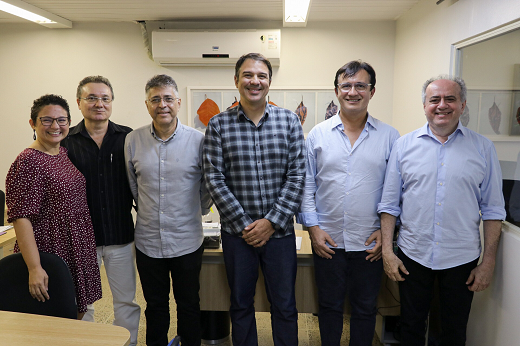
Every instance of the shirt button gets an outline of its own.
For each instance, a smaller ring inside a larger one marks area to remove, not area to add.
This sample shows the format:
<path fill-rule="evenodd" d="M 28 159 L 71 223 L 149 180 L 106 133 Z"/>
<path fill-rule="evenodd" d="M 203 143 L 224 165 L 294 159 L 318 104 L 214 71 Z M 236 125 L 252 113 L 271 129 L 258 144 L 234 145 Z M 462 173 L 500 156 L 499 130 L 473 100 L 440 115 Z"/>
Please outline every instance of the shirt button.
<path fill-rule="evenodd" d="M 436 242 L 436 246 L 437 245 L 440 243 Z"/>
<path fill-rule="evenodd" d="M 164 161 L 165 160 L 161 159 L 161 163 L 164 163 Z"/>
<path fill-rule="evenodd" d="M 438 205 L 441 206 L 441 203 L 439 201 Z"/>
<path fill-rule="evenodd" d="M 436 225 L 440 225 L 439 221 L 438 223 L 437 221 Z"/>
<path fill-rule="evenodd" d="M 164 194 L 161 194 L 161 197 L 164 197 Z"/>
<path fill-rule="evenodd" d="M 349 171 L 348 175 L 350 176 L 351 174 Z"/>
<path fill-rule="evenodd" d="M 444 166 L 444 163 L 441 163 L 441 166 Z"/>
<path fill-rule="evenodd" d="M 442 182 L 438 184 L 441 186 L 444 184 Z"/>
<path fill-rule="evenodd" d="M 346 195 L 349 195 L 349 192 L 347 192 Z"/>
<path fill-rule="evenodd" d="M 160 214 L 163 214 L 165 212 L 161 211 Z"/>
<path fill-rule="evenodd" d="M 164 180 L 164 177 L 161 177 L 161 180 Z"/>

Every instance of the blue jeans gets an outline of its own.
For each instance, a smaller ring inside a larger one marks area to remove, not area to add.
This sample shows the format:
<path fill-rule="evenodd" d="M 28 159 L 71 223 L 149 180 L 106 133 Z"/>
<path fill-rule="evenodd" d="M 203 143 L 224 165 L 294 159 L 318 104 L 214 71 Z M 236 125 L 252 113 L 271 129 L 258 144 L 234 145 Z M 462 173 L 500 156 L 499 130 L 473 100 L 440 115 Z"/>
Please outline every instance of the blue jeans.
<path fill-rule="evenodd" d="M 232 340 L 234 346 L 254 346 L 258 344 L 254 305 L 255 289 L 259 273 L 258 269 L 260 264 L 264 277 L 266 293 L 271 306 L 271 316 L 274 346 L 296 346 L 298 342 L 297 312 L 295 298 L 295 285 L 297 264 L 296 257 L 295 234 L 280 238 L 271 238 L 262 248 L 255 248 L 247 244 L 241 237 L 222 232 L 222 245 L 228 281 L 231 293 L 230 315 L 232 323 Z"/>
<path fill-rule="evenodd" d="M 319 312 L 318 316 L 322 346 L 339 346 L 343 327 L 343 311 L 345 296 L 348 295 L 352 310 L 350 322 L 350 346 L 371 346 L 375 329 L 377 306 L 377 297 L 379 292 L 383 269 L 382 260 L 371 262 L 366 260 L 368 253 L 361 251 L 352 251 L 346 252 L 342 249 L 336 249 L 331 259 L 325 259 L 313 253 L 316 283 L 318 290 Z"/>
<path fill-rule="evenodd" d="M 433 270 L 422 265 L 409 258 L 399 249 L 398 256 L 402 261 L 409 273 L 399 284 L 401 307 L 401 345 L 408 346 L 425 345 L 426 324 L 427 318 L 433 296 L 435 278 L 438 278 L 441 318 L 441 346 L 466 346 L 466 332 L 473 295 L 465 283 L 471 272 L 477 265 L 478 259 L 462 265 L 442 270 Z"/>

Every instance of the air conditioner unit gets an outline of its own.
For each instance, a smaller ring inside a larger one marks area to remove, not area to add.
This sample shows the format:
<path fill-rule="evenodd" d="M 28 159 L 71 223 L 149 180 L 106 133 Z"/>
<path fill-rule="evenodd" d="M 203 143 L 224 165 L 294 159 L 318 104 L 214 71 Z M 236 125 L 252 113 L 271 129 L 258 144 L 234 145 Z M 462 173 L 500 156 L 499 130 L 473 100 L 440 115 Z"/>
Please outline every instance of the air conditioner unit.
<path fill-rule="evenodd" d="M 281 33 L 279 29 L 259 30 L 248 30 L 239 31 L 152 31 L 152 53 L 154 61 L 164 66 L 234 66 L 239 57 L 247 53 L 261 53 L 275 66 L 280 66 L 280 53 Z"/>

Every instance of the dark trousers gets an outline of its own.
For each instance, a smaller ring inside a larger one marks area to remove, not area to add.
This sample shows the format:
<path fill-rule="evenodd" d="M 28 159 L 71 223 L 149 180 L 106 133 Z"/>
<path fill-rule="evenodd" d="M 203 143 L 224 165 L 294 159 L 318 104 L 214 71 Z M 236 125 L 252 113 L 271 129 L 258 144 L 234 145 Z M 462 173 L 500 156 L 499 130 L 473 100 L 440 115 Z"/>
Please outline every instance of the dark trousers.
<path fill-rule="evenodd" d="M 443 270 L 433 270 L 418 263 L 406 256 L 400 249 L 398 255 L 410 274 L 404 276 L 405 280 L 399 283 L 401 306 L 401 345 L 406 346 L 425 346 L 425 337 L 427 318 L 433 296 L 435 278 L 437 277 L 439 285 L 441 321 L 441 346 L 464 346 L 466 342 L 466 331 L 473 295 L 465 283 L 471 272 L 477 265 L 478 259 L 463 265 Z"/>
<path fill-rule="evenodd" d="M 177 307 L 177 333 L 181 338 L 183 346 L 201 346 L 200 309 L 199 290 L 200 286 L 199 278 L 202 260 L 203 246 L 192 253 L 173 258 L 150 258 L 136 248 L 136 262 L 144 297 L 147 305 L 145 310 L 146 322 L 146 345 L 151 346 L 166 346 L 168 342 L 168 332 L 170 324 L 169 300 L 170 286 L 170 275 L 171 277 L 174 297 Z"/>
<path fill-rule="evenodd" d="M 258 269 L 260 264 L 264 276 L 266 293 L 271 306 L 271 317 L 274 346 L 296 346 L 298 342 L 297 312 L 295 299 L 296 261 L 296 247 L 294 234 L 281 238 L 271 238 L 262 248 L 255 248 L 247 244 L 241 237 L 222 232 L 222 245 L 228 281 L 231 293 L 230 315 L 232 323 L 232 340 L 234 346 L 254 346 L 258 344 L 254 305 L 255 289 L 259 273 Z"/>
<path fill-rule="evenodd" d="M 325 259 L 313 253 L 315 272 L 315 278 L 318 291 L 319 311 L 318 316 L 322 346 L 339 346 L 343 327 L 343 310 L 345 297 L 347 293 L 352 309 L 350 324 L 350 346 L 371 346 L 375 329 L 377 307 L 377 298 L 380 287 L 383 269 L 382 260 L 371 262 L 364 259 L 369 255 L 363 251 L 354 251 L 346 252 L 342 249 L 337 249 L 330 259 Z"/>

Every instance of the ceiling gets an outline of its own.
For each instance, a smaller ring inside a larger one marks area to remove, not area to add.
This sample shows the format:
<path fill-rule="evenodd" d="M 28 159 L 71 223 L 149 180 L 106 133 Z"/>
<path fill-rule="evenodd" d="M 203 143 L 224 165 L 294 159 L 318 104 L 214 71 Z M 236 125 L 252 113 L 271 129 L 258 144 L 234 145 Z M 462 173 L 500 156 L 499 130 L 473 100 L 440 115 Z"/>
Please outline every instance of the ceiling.
<path fill-rule="evenodd" d="M 97 22 L 101 21 L 122 22 L 127 22 L 139 20 L 152 21 L 211 21 L 215 22 L 236 21 L 282 21 L 283 0 L 138 0 L 22 0 L 32 5 L 74 22 Z M 346 21 L 359 20 L 366 21 L 395 20 L 420 0 L 312 0 L 308 22 L 319 21 Z M 0 11 L 0 23 L 25 23 L 24 19 Z"/>

